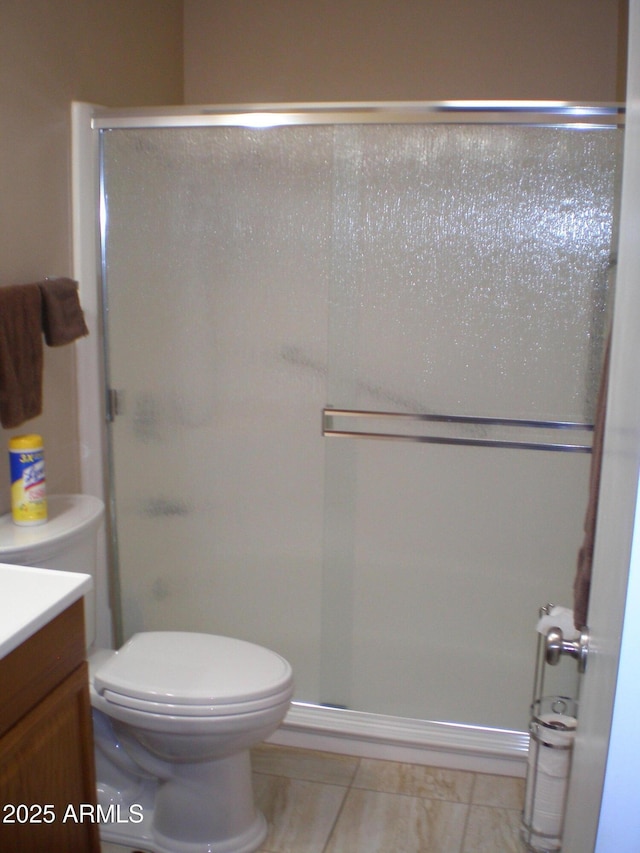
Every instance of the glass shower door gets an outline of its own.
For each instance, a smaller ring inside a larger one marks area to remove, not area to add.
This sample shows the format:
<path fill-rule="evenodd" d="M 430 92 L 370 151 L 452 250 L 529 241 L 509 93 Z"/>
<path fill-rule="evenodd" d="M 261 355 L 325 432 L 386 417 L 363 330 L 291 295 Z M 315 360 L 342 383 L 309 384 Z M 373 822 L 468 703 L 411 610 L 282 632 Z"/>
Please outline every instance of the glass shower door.
<path fill-rule="evenodd" d="M 384 413 L 376 430 L 396 434 L 404 414 L 584 421 L 592 419 L 606 319 L 619 132 L 518 126 L 345 123 L 259 129 L 232 127 L 126 129 L 103 132 L 108 373 L 121 411 L 110 426 L 124 636 L 150 629 L 200 630 L 243 637 L 280 651 L 295 667 L 297 700 L 377 713 L 521 729 L 528 715 L 535 613 L 548 600 L 568 602 L 587 492 L 588 455 L 329 436 L 322 433 L 322 409 Z M 464 429 L 471 439 L 491 438 L 491 427 L 477 424 Z"/>
<path fill-rule="evenodd" d="M 322 558 L 323 444 L 319 416 L 325 401 L 328 225 L 332 196 L 326 165 L 331 158 L 332 130 L 315 132 L 311 146 L 307 128 L 274 134 L 225 128 L 197 130 L 116 131 L 104 134 L 105 190 L 108 217 L 106 259 L 110 385 L 118 391 L 121 412 L 111 425 L 123 627 L 124 637 L 143 629 L 186 629 L 238 636 L 281 651 L 295 665 L 298 696 L 317 696 Z"/>
<path fill-rule="evenodd" d="M 388 714 L 523 729 L 530 697 L 537 606 L 549 600 L 570 604 L 574 566 L 582 532 L 588 455 L 528 449 L 528 431 L 481 423 L 480 418 L 591 423 L 607 322 L 618 133 L 545 128 L 449 125 L 433 127 L 354 127 L 337 129 L 334 267 L 330 287 L 328 404 L 349 417 L 328 410 L 321 694 L 329 704 Z M 411 414 L 479 418 L 473 425 L 437 424 L 451 443 L 421 443 L 425 425 L 404 422 Z M 494 439 L 523 443 L 518 449 L 477 446 Z"/>

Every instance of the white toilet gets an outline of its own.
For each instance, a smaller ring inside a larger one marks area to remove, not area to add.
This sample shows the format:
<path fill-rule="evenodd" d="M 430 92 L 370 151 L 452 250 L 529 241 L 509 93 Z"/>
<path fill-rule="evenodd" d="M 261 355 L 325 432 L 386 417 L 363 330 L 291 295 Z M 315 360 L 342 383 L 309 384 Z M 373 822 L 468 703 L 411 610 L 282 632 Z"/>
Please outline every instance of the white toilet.
<path fill-rule="evenodd" d="M 280 655 L 251 643 L 222 636 L 184 632 L 147 632 L 136 634 L 117 652 L 95 649 L 95 598 L 85 600 L 99 803 L 112 820 L 101 825 L 101 835 L 106 841 L 148 848 L 156 853 L 251 853 L 261 845 L 266 835 L 266 820 L 254 807 L 249 748 L 272 734 L 284 719 L 293 693 L 292 667 Z M 87 495 L 49 496 L 49 522 L 35 527 L 17 527 L 8 515 L 0 518 L 0 562 L 95 573 L 97 537 L 105 510 L 100 500 Z"/>

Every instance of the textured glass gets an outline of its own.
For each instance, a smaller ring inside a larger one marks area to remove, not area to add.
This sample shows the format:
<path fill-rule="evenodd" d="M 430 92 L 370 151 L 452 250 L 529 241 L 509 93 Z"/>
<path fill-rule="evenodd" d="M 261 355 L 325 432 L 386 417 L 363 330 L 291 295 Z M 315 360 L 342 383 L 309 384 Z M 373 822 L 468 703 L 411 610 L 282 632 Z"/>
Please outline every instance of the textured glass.
<path fill-rule="evenodd" d="M 352 329 L 354 357 L 352 383 L 343 400 L 337 387 L 334 405 L 354 408 L 573 420 L 592 419 L 593 395 L 599 365 L 611 253 L 614 180 L 618 153 L 615 131 L 571 131 L 548 128 L 479 126 L 377 127 L 336 128 L 338 209 L 333 297 L 335 304 L 362 309 Z"/>
<path fill-rule="evenodd" d="M 296 675 L 296 699 L 375 712 L 513 728 L 526 727 L 538 607 L 548 601 L 568 604 L 587 495 L 588 456 L 322 438 L 323 406 L 383 411 L 587 421 L 592 419 L 612 285 L 615 196 L 621 139 L 620 131 L 476 125 L 380 125 L 246 129 L 233 127 L 104 131 L 109 372 L 112 386 L 122 391 L 123 411 L 111 427 L 124 632 L 164 628 L 208 631 L 239 636 L 276 649 L 291 661 Z M 489 427 L 474 427 L 472 434 L 486 437 Z"/>

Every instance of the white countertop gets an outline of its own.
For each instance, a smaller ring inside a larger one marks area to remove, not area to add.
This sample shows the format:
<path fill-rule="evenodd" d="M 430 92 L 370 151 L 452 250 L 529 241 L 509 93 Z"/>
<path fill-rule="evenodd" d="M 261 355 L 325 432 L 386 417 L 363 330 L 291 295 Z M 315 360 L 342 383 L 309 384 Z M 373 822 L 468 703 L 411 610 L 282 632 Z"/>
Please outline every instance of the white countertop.
<path fill-rule="evenodd" d="M 4 657 L 91 589 L 93 581 L 90 575 L 42 568 L 33 568 L 0 563 L 0 658 Z"/>

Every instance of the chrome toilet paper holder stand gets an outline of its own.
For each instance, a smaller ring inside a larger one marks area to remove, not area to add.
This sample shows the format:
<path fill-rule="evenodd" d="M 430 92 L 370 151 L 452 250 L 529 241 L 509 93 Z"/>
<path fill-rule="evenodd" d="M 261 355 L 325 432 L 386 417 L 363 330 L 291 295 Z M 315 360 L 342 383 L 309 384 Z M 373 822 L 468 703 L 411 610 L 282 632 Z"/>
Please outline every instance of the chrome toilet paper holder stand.
<path fill-rule="evenodd" d="M 526 849 L 532 853 L 561 853 L 564 815 L 573 748 L 572 728 L 556 721 L 550 722 L 549 715 L 577 719 L 578 709 L 579 675 L 585 671 L 589 645 L 589 631 L 584 627 L 575 639 L 567 640 L 562 628 L 553 626 L 544 634 L 538 633 L 537 654 L 529 725 L 530 747 L 526 781 L 525 802 L 521 824 L 521 838 Z M 543 781 L 540 768 L 541 750 L 561 750 L 568 755 L 566 785 L 558 797 L 557 808 L 560 815 L 557 831 L 550 834 L 541 831 L 536 809 L 536 797 L 541 795 L 539 785 Z M 567 657 L 577 661 L 577 671 L 557 666 Z M 549 604 L 539 610 L 539 617 L 550 615 L 554 605 Z M 549 667 L 558 668 L 558 672 L 550 671 Z M 545 682 L 552 683 L 548 689 Z"/>

